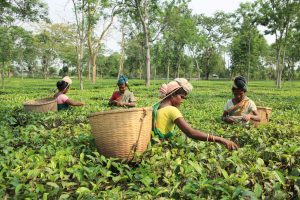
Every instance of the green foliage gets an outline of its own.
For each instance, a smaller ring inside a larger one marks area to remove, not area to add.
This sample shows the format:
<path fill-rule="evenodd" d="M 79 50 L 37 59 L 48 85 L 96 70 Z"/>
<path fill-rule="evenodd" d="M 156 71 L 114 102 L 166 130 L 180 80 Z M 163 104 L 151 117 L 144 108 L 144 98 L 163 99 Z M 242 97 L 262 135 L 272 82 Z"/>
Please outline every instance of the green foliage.
<path fill-rule="evenodd" d="M 300 131 L 299 127 L 300 107 L 296 102 L 300 102 L 300 82 L 285 82 L 283 90 L 273 89 L 273 82 L 251 82 L 249 86 L 249 97 L 259 105 L 272 107 L 273 111 L 270 123 L 257 128 L 223 124 L 219 118 L 226 100 L 231 98 L 231 81 L 202 81 L 192 82 L 194 90 L 188 97 L 180 108 L 185 118 L 195 128 L 234 140 L 242 147 L 238 150 L 230 152 L 218 144 L 196 141 L 187 138 L 179 131 L 172 139 L 163 141 L 153 138 L 149 147 L 143 155 L 139 155 L 130 163 L 121 162 L 114 159 L 108 159 L 97 152 L 87 117 L 89 113 L 110 109 L 106 104 L 115 87 L 115 80 L 99 80 L 95 86 L 85 81 L 86 90 L 80 91 L 78 82 L 75 78 L 68 95 L 72 99 L 84 101 L 87 105 L 56 113 L 23 113 L 22 108 L 22 103 L 30 99 L 42 98 L 51 94 L 57 80 L 10 79 L 6 80 L 7 90 L 0 92 L 0 197 L 6 199 L 150 199 L 158 198 L 175 199 L 297 199 L 300 195 L 299 191 L 300 177 L 299 147 Z M 157 87 L 163 81 L 154 81 L 150 88 L 146 88 L 142 80 L 130 80 L 130 86 L 138 100 L 139 107 L 153 105 L 157 100 Z"/>
<path fill-rule="evenodd" d="M 22 20 L 37 21 L 42 19 L 43 20 L 48 20 L 47 18 L 48 12 L 47 7 L 45 3 L 40 1 L 41 0 L 27 0 L 7 1 L 6 0 L 0 2 L 0 25 L 6 24 L 10 24 L 16 20 Z"/>

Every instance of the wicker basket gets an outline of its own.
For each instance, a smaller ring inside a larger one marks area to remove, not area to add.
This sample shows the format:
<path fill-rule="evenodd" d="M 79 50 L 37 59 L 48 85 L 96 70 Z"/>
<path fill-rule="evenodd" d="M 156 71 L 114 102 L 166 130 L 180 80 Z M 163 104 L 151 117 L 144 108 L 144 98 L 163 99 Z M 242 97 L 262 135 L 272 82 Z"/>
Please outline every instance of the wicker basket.
<path fill-rule="evenodd" d="M 119 110 L 114 110 L 102 112 L 94 113 L 89 116 L 89 120 L 92 128 L 92 132 L 95 138 L 96 147 L 101 154 L 107 157 L 112 157 L 122 159 L 131 160 L 133 157 L 135 152 L 144 152 L 146 149 L 151 137 L 152 117 L 152 107 L 148 107 L 144 108 L 135 108 Z"/>
<path fill-rule="evenodd" d="M 57 111 L 57 102 L 55 98 L 45 98 L 43 99 L 33 100 L 23 103 L 25 113 L 26 112 L 40 112 Z"/>
<path fill-rule="evenodd" d="M 259 124 L 265 124 L 269 122 L 271 116 L 272 110 L 271 108 L 267 107 L 265 107 L 257 106 L 258 115 L 259 115 L 261 120 Z"/>

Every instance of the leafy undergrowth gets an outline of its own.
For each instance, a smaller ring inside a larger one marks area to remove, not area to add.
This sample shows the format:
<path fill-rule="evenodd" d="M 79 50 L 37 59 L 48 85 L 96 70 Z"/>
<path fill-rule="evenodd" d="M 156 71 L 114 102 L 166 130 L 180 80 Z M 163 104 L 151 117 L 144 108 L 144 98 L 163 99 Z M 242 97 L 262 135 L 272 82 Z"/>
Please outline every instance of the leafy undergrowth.
<path fill-rule="evenodd" d="M 236 151 L 229 151 L 219 144 L 196 141 L 186 138 L 179 130 L 175 137 L 167 141 L 163 141 L 153 138 L 146 152 L 142 155 L 137 155 L 133 161 L 128 163 L 106 158 L 97 152 L 87 117 L 90 113 L 110 109 L 107 105 L 107 100 L 115 88 L 115 80 L 101 80 L 94 86 L 86 83 L 87 88 L 83 91 L 78 90 L 78 82 L 74 84 L 68 95 L 73 99 L 84 101 L 87 106 L 74 108 L 69 111 L 53 113 L 25 113 L 22 109 L 22 102 L 30 99 L 41 98 L 50 95 L 56 80 L 28 80 L 10 79 L 6 90 L 0 92 L 0 193 L 1 199 L 149 199 L 299 199 L 300 193 L 300 145 L 300 83 L 285 83 L 283 90 L 275 89 L 272 82 L 251 82 L 248 96 L 259 105 L 272 107 L 273 111 L 270 123 L 256 128 L 249 126 L 228 125 L 221 122 L 220 117 L 224 103 L 231 97 L 230 82 L 214 81 L 210 82 L 206 81 L 193 82 L 194 90 L 182 106 L 181 110 L 185 117 L 195 128 L 231 139 L 238 143 L 242 147 Z M 161 82 L 154 82 L 150 88 L 145 88 L 142 81 L 132 79 L 131 84 L 140 107 L 153 105 L 157 100 L 157 88 Z"/>

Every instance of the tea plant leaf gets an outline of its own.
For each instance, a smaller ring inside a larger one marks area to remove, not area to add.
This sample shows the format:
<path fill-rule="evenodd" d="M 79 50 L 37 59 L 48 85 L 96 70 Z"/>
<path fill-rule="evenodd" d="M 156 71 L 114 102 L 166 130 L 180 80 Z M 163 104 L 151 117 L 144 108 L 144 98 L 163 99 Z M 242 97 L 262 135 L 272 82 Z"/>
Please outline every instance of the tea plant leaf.
<path fill-rule="evenodd" d="M 44 193 L 43 196 L 43 200 L 47 200 L 48 198 L 49 193 Z"/>
<path fill-rule="evenodd" d="M 285 184 L 285 179 L 284 175 L 279 171 L 277 170 L 272 173 L 274 174 L 276 179 L 283 185 Z"/>
<path fill-rule="evenodd" d="M 52 182 L 47 182 L 46 184 L 55 188 L 59 188 L 59 187 L 56 183 Z"/>
<path fill-rule="evenodd" d="M 79 187 L 76 191 L 76 193 L 83 194 L 83 193 L 87 193 L 91 192 L 88 188 L 84 187 Z"/>
<path fill-rule="evenodd" d="M 146 187 L 149 187 L 152 182 L 152 179 L 148 176 L 146 176 L 144 177 L 140 180 Z"/>
<path fill-rule="evenodd" d="M 59 200 L 62 200 L 67 199 L 71 196 L 68 194 L 62 194 L 59 198 Z"/>
<path fill-rule="evenodd" d="M 261 166 L 259 167 L 264 166 L 264 160 L 260 158 L 257 158 L 256 162 L 258 166 Z"/>
<path fill-rule="evenodd" d="M 254 192 L 257 198 L 261 197 L 263 191 L 261 185 L 257 183 L 254 185 Z"/>
<path fill-rule="evenodd" d="M 18 194 L 20 190 L 21 190 L 24 185 L 22 184 L 18 184 L 15 189 L 15 193 Z"/>
<path fill-rule="evenodd" d="M 257 200 L 257 198 L 255 194 L 256 193 L 251 192 L 253 191 L 246 190 L 245 192 L 244 190 L 242 197 L 243 195 L 244 199 Z"/>
<path fill-rule="evenodd" d="M 196 162 L 194 162 L 190 160 L 188 161 L 189 165 L 191 165 L 201 176 L 202 174 L 202 169 L 198 163 Z"/>

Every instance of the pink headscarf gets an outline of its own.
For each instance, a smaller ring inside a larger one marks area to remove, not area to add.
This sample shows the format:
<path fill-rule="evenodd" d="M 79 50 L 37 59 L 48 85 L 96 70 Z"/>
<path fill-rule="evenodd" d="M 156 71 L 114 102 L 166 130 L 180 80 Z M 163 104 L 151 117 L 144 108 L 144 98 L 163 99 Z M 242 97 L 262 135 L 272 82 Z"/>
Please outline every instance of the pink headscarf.
<path fill-rule="evenodd" d="M 160 88 L 159 89 L 159 98 L 163 98 L 169 94 L 177 89 L 179 89 L 181 86 L 177 83 L 179 82 L 173 81 L 172 81 L 167 84 L 162 84 Z"/>
<path fill-rule="evenodd" d="M 187 93 L 191 92 L 193 88 L 192 86 L 186 79 L 182 78 L 176 78 L 175 80 L 170 82 L 167 84 L 162 84 L 160 88 L 159 89 L 159 98 L 163 98 L 170 94 L 171 93 L 175 92 L 177 90 L 182 87 L 186 92 Z"/>

